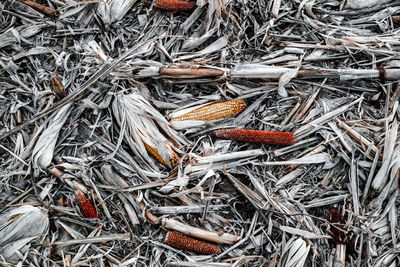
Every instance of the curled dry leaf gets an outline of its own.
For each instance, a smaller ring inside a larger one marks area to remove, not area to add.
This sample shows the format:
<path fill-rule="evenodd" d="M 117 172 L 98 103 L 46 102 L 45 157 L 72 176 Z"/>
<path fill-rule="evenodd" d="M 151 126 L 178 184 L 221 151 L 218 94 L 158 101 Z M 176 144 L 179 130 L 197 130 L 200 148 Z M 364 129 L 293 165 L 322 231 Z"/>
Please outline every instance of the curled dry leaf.
<path fill-rule="evenodd" d="M 56 95 L 58 99 L 62 99 L 62 98 L 66 97 L 66 92 L 63 84 L 57 74 L 52 78 L 50 80 L 50 86 L 53 91 Z"/>
<path fill-rule="evenodd" d="M 32 153 L 32 160 L 34 168 L 38 168 L 45 169 L 50 165 L 53 155 L 56 143 L 61 129 L 65 122 L 68 118 L 70 112 L 70 108 L 72 104 L 67 104 L 51 117 L 50 121 L 46 129 L 42 133 L 35 146 Z"/>
<path fill-rule="evenodd" d="M 35 240 L 39 242 L 42 236 L 47 232 L 49 225 L 49 221 L 47 213 L 40 208 L 27 205 L 15 208 L 11 208 L 0 215 L 0 255 L 4 257 L 4 259 L 12 263 L 16 263 L 19 259 L 19 255 L 23 254 L 29 247 L 31 242 Z"/>

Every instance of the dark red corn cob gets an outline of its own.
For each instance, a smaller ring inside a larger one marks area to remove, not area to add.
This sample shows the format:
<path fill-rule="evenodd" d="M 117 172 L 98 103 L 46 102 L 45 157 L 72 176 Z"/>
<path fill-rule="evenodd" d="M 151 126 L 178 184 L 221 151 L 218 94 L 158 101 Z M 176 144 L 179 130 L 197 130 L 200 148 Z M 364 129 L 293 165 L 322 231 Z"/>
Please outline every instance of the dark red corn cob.
<path fill-rule="evenodd" d="M 154 4 L 154 5 L 156 8 L 168 11 L 189 11 L 193 10 L 196 6 L 194 2 L 189 2 L 181 0 L 156 0 Z"/>
<path fill-rule="evenodd" d="M 82 191 L 78 189 L 76 189 L 74 193 L 77 202 L 82 214 L 87 218 L 98 218 L 97 212 L 96 211 L 90 202 Z"/>
<path fill-rule="evenodd" d="M 213 244 L 203 241 L 201 241 L 181 235 L 169 231 L 164 242 L 164 243 L 168 245 L 179 249 L 193 252 L 204 255 L 219 254 L 221 253 L 221 249 L 217 245 Z"/>
<path fill-rule="evenodd" d="M 284 132 L 262 131 L 257 130 L 235 129 L 223 129 L 221 130 L 217 130 L 214 132 L 215 136 L 219 138 L 247 142 L 261 143 L 265 144 L 278 145 L 292 145 L 296 143 L 295 138 L 292 133 Z"/>

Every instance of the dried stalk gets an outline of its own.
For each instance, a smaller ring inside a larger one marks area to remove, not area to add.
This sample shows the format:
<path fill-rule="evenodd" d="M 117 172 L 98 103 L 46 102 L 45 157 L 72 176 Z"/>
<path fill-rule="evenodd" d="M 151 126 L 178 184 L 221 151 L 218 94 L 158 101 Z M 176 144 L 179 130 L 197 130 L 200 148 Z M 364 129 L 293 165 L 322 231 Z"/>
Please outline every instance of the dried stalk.
<path fill-rule="evenodd" d="M 178 66 L 160 67 L 156 70 L 142 70 L 136 77 L 169 78 L 190 79 L 208 77 L 231 79 L 250 79 L 278 79 L 283 75 L 294 70 L 294 69 L 285 67 L 273 66 L 258 64 L 239 64 L 232 69 L 224 71 L 205 67 L 189 68 Z M 321 69 L 316 68 L 314 69 L 308 68 L 306 69 L 300 69 L 294 78 L 323 79 L 355 80 L 358 79 L 381 79 L 383 74 L 385 80 L 396 80 L 400 79 L 400 69 L 397 68 L 389 69 Z M 323 47 L 319 47 L 315 46 L 315 48 L 325 48 Z"/>
<path fill-rule="evenodd" d="M 163 227 L 172 230 L 182 233 L 189 236 L 204 240 L 222 244 L 232 244 L 240 240 L 239 236 L 227 233 L 222 233 L 208 231 L 185 224 L 180 222 L 173 219 L 163 218 L 161 222 Z"/>
<path fill-rule="evenodd" d="M 58 11 L 54 9 L 40 4 L 34 1 L 28 0 L 24 0 L 23 2 L 24 4 L 29 6 L 38 11 L 48 16 L 53 17 L 59 16 L 59 15 Z"/>
<path fill-rule="evenodd" d="M 58 245 L 67 246 L 79 244 L 86 244 L 103 243 L 111 241 L 118 241 L 120 240 L 125 241 L 129 241 L 130 239 L 130 234 L 116 234 L 112 235 L 95 237 L 80 239 L 76 239 L 64 241 L 58 241 L 48 244 L 54 246 Z"/>

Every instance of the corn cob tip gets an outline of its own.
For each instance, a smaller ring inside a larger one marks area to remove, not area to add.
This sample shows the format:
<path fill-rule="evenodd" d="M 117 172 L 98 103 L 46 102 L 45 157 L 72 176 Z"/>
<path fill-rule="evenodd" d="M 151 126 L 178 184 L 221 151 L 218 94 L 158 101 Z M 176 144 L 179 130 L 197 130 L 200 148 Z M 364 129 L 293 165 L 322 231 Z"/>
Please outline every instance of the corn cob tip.
<path fill-rule="evenodd" d="M 96 211 L 90 202 L 82 191 L 78 189 L 77 188 L 74 192 L 75 197 L 78 205 L 84 217 L 89 218 L 99 218 Z"/>
<path fill-rule="evenodd" d="M 151 146 L 145 142 L 143 140 L 143 143 L 147 151 L 162 164 L 167 167 L 172 168 L 178 163 L 180 159 L 179 157 L 173 149 L 169 146 L 167 146 L 168 153 L 169 155 L 169 164 L 163 159 L 157 149 Z"/>

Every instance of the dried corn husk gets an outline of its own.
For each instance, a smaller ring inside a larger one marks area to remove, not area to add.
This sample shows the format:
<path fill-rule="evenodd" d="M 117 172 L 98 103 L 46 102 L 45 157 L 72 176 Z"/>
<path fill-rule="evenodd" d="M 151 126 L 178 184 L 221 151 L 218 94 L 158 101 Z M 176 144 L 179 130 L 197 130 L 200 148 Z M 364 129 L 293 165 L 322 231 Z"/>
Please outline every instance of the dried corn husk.
<path fill-rule="evenodd" d="M 282 257 L 280 261 L 278 266 L 285 267 L 300 267 L 304 266 L 306 260 L 310 249 L 312 247 L 306 241 L 301 238 L 292 238 L 292 239 L 288 241 L 283 250 Z"/>
<path fill-rule="evenodd" d="M 136 0 L 109 0 L 105 1 L 100 1 L 97 9 L 97 12 L 100 16 L 105 24 L 109 25 L 122 19 L 134 4 L 135 4 Z"/>
<path fill-rule="evenodd" d="M 386 132 L 385 142 L 382 165 L 375 177 L 371 185 L 372 188 L 380 192 L 386 184 L 387 180 L 389 180 L 389 170 L 391 165 L 392 167 L 397 160 L 395 157 L 399 151 L 395 152 L 394 153 L 394 149 L 396 144 L 396 139 L 398 132 L 398 124 L 395 120 L 390 130 Z"/>
<path fill-rule="evenodd" d="M 124 136 L 126 141 L 137 156 L 141 157 L 145 161 L 151 165 L 154 165 L 149 155 L 150 154 L 166 166 L 171 167 L 180 159 L 176 153 L 183 144 L 189 143 L 169 126 L 171 125 L 168 122 L 151 104 L 140 95 L 136 94 L 130 94 L 128 95 L 118 95 L 112 105 L 112 110 Z M 163 130 L 162 134 L 159 129 Z"/>
<path fill-rule="evenodd" d="M 46 26 L 46 24 L 37 24 L 33 25 L 29 24 L 27 24 L 16 28 L 12 27 L 0 34 L 0 48 L 19 42 L 21 37 L 26 38 L 32 37 L 33 36 L 40 32 L 42 28 Z"/>
<path fill-rule="evenodd" d="M 389 0 L 347 0 L 346 3 L 346 8 L 355 9 L 359 9 L 368 8 L 379 4 L 383 4 L 387 2 L 389 2 Z"/>
<path fill-rule="evenodd" d="M 49 224 L 48 215 L 42 209 L 28 205 L 10 209 L 0 215 L 0 258 L 3 257 L 7 262 L 16 263 L 18 260 L 18 254 L 25 253 L 29 246 L 29 243 L 36 239 L 40 239 L 41 236 L 47 232 Z"/>
<path fill-rule="evenodd" d="M 55 148 L 56 142 L 61 129 L 68 117 L 70 112 L 70 108 L 72 104 L 68 104 L 63 107 L 55 114 L 51 118 L 46 130 L 42 133 L 35 146 L 32 153 L 32 160 L 34 168 L 38 168 L 45 169 L 49 166 L 53 157 L 53 153 Z"/>

